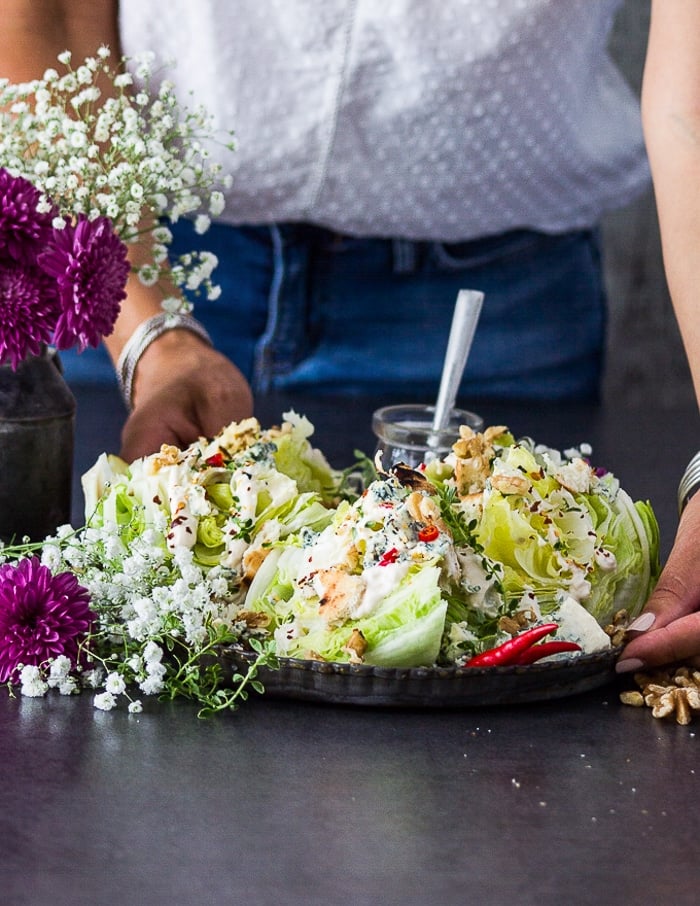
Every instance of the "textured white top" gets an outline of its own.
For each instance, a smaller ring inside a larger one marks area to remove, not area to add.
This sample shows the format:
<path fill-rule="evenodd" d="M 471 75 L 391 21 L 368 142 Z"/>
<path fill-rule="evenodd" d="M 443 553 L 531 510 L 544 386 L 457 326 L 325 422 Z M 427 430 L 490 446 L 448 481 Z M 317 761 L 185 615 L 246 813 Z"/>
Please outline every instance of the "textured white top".
<path fill-rule="evenodd" d="M 526 227 L 555 232 L 594 224 L 603 210 L 626 203 L 648 179 L 637 101 L 606 54 L 606 41 L 619 0 L 203 0 L 120 0 L 123 51 L 130 55 L 149 49 L 178 63 L 167 72 L 186 103 L 205 103 L 222 129 L 235 129 L 237 152 L 219 152 L 234 181 L 224 218 L 230 222 L 308 221 L 349 233 L 456 241 Z"/>

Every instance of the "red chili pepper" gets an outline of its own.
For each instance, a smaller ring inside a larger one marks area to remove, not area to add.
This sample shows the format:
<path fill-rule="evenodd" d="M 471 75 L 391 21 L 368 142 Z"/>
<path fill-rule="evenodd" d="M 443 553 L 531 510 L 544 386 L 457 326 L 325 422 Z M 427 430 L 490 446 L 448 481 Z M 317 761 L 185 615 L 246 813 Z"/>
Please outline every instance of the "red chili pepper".
<path fill-rule="evenodd" d="M 386 551 L 382 556 L 378 562 L 378 566 L 385 566 L 392 563 L 396 561 L 399 555 L 399 552 L 397 548 L 391 548 Z"/>
<path fill-rule="evenodd" d="M 520 655 L 547 635 L 557 630 L 558 625 L 553 622 L 536 626 L 519 634 L 497 646 L 472 657 L 464 666 L 469 667 L 500 666 L 517 663 Z"/>
<path fill-rule="evenodd" d="M 205 463 L 210 466 L 215 467 L 223 467 L 225 464 L 225 459 L 223 453 L 220 451 L 214 454 L 213 454 L 205 459 Z"/>
<path fill-rule="evenodd" d="M 566 652 L 582 651 L 581 646 L 573 642 L 553 640 L 555 641 L 539 643 L 524 651 L 517 659 L 515 663 L 519 665 L 526 665 L 534 663 L 539 660 L 550 655 Z"/>
<path fill-rule="evenodd" d="M 439 535 L 439 529 L 435 524 L 431 523 L 426 525 L 419 530 L 418 537 L 421 542 L 431 542 L 437 539 Z"/>

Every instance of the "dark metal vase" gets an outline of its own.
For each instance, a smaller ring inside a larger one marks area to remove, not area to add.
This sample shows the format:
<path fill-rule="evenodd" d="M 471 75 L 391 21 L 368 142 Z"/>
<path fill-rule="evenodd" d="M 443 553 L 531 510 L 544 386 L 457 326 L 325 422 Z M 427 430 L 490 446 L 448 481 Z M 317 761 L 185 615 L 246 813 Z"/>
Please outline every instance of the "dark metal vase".
<path fill-rule="evenodd" d="M 76 401 L 62 375 L 59 361 L 54 351 L 47 349 L 41 356 L 30 356 L 14 371 L 7 365 L 0 365 L 0 539 L 20 541 L 25 535 L 34 540 L 40 540 L 55 531 L 58 526 L 70 522 Z"/>

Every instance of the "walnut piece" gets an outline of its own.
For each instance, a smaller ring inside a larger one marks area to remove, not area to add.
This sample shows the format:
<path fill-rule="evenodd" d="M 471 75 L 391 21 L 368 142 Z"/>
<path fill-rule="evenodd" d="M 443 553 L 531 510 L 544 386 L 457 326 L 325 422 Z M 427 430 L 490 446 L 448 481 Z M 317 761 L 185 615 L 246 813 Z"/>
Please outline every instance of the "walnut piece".
<path fill-rule="evenodd" d="M 630 690 L 624 691 L 620 694 L 620 701 L 624 704 L 630 705 L 636 707 L 641 707 L 645 705 L 644 697 L 640 691 L 634 690 Z"/>
<path fill-rule="evenodd" d="M 493 441 L 507 430 L 504 426 L 495 426 L 487 427 L 483 433 L 474 432 L 469 426 L 460 426 L 460 439 L 451 447 L 456 458 L 455 469 L 455 478 L 459 499 L 482 490 L 491 471 L 491 463 L 495 453 L 493 446 Z"/>
<path fill-rule="evenodd" d="M 236 621 L 245 622 L 248 629 L 266 628 L 270 625 L 271 619 L 269 615 L 263 612 L 253 611 L 241 611 L 235 616 Z"/>
<path fill-rule="evenodd" d="M 441 517 L 440 509 L 438 505 L 432 498 L 427 496 L 419 491 L 412 491 L 406 499 L 405 504 L 408 512 L 416 522 L 424 523 L 435 523 L 444 528 L 444 523 Z"/>
<path fill-rule="evenodd" d="M 700 712 L 700 670 L 684 666 L 674 669 L 659 670 L 649 673 L 638 673 L 634 675 L 634 680 L 642 692 L 631 691 L 620 693 L 620 701 L 624 704 L 639 706 L 643 703 L 652 710 L 652 715 L 659 719 L 675 716 L 676 722 L 681 725 L 687 725 L 691 722 L 694 712 Z"/>
<path fill-rule="evenodd" d="M 365 638 L 361 631 L 355 627 L 352 631 L 350 636 L 346 644 L 343 649 L 349 655 L 350 663 L 362 663 L 364 654 L 368 646 Z"/>
<path fill-rule="evenodd" d="M 623 644 L 626 639 L 627 627 L 629 623 L 629 612 L 625 609 L 621 609 L 616 612 L 613 617 L 611 623 L 604 627 L 605 633 L 610 637 L 612 646 L 615 647 Z"/>
<path fill-rule="evenodd" d="M 499 630 L 506 632 L 513 636 L 526 629 L 535 618 L 534 613 L 530 610 L 521 610 L 510 615 L 501 617 L 498 621 L 497 625 Z"/>

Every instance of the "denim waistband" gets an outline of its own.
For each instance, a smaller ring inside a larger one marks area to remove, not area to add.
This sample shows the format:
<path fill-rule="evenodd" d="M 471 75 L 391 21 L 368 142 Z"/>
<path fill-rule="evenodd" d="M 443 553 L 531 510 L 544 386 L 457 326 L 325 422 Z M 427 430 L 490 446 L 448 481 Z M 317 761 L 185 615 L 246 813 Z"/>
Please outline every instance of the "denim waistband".
<path fill-rule="evenodd" d="M 579 230 L 556 234 L 547 234 L 527 229 L 515 229 L 499 234 L 456 242 L 445 242 L 439 239 L 416 239 L 401 237 L 362 237 L 330 230 L 324 227 L 307 223 L 286 222 L 267 226 L 256 227 L 262 234 L 269 233 L 273 247 L 280 242 L 284 246 L 302 243 L 318 246 L 327 252 L 344 252 L 357 245 L 384 244 L 391 249 L 394 272 L 398 274 L 416 273 L 428 257 L 433 256 L 442 264 L 448 267 L 476 267 L 494 262 L 501 258 L 522 254 L 530 254 L 535 247 L 544 244 L 550 245 L 592 235 L 596 230 Z"/>

